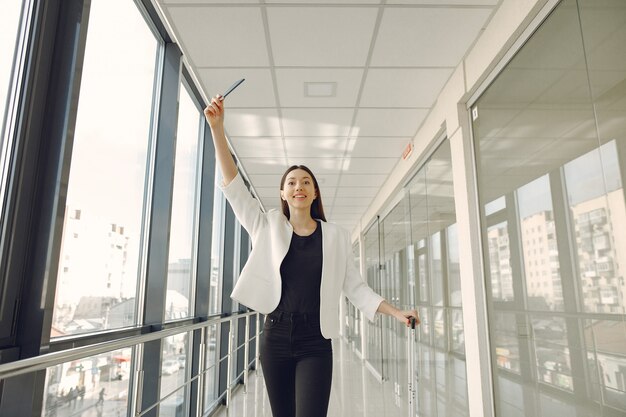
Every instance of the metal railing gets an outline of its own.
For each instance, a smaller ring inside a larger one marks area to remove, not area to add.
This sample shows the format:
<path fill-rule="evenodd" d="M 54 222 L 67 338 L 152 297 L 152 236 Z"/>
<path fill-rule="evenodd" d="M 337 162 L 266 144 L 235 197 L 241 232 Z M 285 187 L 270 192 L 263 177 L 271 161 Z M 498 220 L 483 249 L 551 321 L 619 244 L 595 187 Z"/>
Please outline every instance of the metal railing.
<path fill-rule="evenodd" d="M 50 367 L 121 349 L 131 348 L 150 342 L 164 339 L 168 337 L 198 330 L 202 330 L 201 335 L 198 372 L 173 390 L 145 409 L 141 409 L 141 396 L 143 381 L 143 370 L 138 368 L 135 372 L 132 401 L 127 404 L 135 409 L 133 416 L 141 417 L 156 407 L 162 402 L 183 388 L 198 380 L 198 409 L 201 414 L 204 408 L 203 376 L 227 359 L 227 386 L 225 392 L 218 396 L 217 401 L 225 395 L 226 408 L 230 405 L 233 389 L 243 374 L 243 389 L 247 392 L 248 374 L 251 362 L 258 370 L 259 356 L 260 313 L 254 312 L 248 312 L 222 317 L 217 317 L 198 323 L 179 326 L 142 335 L 123 338 L 117 340 L 104 342 L 41 355 L 0 365 L 0 380 L 43 370 Z M 221 358 L 205 370 L 205 363 L 207 347 L 205 330 L 212 326 L 221 324 L 226 322 L 230 323 L 228 335 L 228 350 Z M 239 351 L 242 347 L 244 351 L 244 368 L 243 372 L 235 376 L 233 370 L 233 358 L 235 351 Z M 235 347 L 235 323 L 245 317 L 245 335 L 243 343 Z M 256 320 L 255 335 L 250 338 L 250 319 L 253 315 Z M 250 342 L 255 342 L 255 354 L 254 361 L 250 361 L 249 354 Z"/>

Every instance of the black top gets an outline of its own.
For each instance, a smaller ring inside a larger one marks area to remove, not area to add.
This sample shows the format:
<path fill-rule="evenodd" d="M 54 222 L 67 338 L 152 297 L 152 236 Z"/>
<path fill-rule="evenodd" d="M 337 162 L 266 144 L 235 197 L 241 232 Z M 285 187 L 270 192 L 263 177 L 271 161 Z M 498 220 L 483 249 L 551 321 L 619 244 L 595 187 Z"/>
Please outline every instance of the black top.
<path fill-rule="evenodd" d="M 316 221 L 318 226 L 310 236 L 300 236 L 293 232 L 289 249 L 281 265 L 282 291 L 281 299 L 277 308 L 279 310 L 292 313 L 311 313 L 320 314 L 320 292 L 322 269 L 322 234 L 320 221 Z"/>

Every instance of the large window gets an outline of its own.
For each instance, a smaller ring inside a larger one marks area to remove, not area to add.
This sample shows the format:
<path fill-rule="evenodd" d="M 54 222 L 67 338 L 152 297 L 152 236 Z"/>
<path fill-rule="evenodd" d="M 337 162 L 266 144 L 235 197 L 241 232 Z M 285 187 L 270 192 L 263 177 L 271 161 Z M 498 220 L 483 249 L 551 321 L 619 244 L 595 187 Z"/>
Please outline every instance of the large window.
<path fill-rule="evenodd" d="M 126 348 L 76 360 L 48 368 L 46 374 L 46 380 L 45 395 L 43 399 L 42 417 L 61 416 L 81 416 L 126 415 L 129 402 L 130 383 L 132 371 L 132 348 Z"/>
<path fill-rule="evenodd" d="M 161 399 L 159 407 L 159 417 L 173 417 L 177 416 L 188 415 L 188 395 L 189 387 L 185 384 L 189 378 L 190 373 L 189 370 L 191 356 L 189 351 L 190 341 L 190 333 L 182 333 L 163 339 L 162 348 L 160 395 Z"/>
<path fill-rule="evenodd" d="M 0 14 L 0 120 L 2 120 L 2 130 L 3 132 L 6 121 L 7 106 L 9 99 L 9 93 L 11 89 L 11 81 L 13 73 L 13 68 L 15 64 L 15 54 L 19 27 L 21 22 L 20 17 L 23 2 L 18 0 L 8 1 L 2 3 L 2 14 Z"/>
<path fill-rule="evenodd" d="M 19 72 L 21 69 L 17 55 L 20 51 L 17 47 L 19 43 L 18 40 L 20 24 L 22 21 L 20 17 L 23 5 L 23 2 L 18 0 L 7 1 L 2 3 L 2 12 L 0 15 L 0 209 L 3 206 L 6 183 L 7 157 L 10 153 L 10 130 L 11 112 L 14 108 L 13 94 Z"/>
<path fill-rule="evenodd" d="M 194 283 L 195 270 L 194 266 L 196 240 L 194 231 L 197 226 L 197 199 L 199 195 L 199 159 L 201 155 L 200 148 L 200 113 L 184 83 L 181 87 L 176 145 L 175 168 L 170 235 L 168 275 L 165 314 L 166 321 L 186 317 L 191 314 L 192 302 L 192 290 Z"/>
<path fill-rule="evenodd" d="M 215 174 L 215 182 L 213 206 L 213 219 L 212 234 L 211 257 L 211 264 L 209 314 L 218 314 L 221 310 L 222 300 L 221 296 L 222 288 L 222 274 L 224 239 L 225 206 L 226 202 L 225 196 L 219 187 L 222 181 L 221 175 L 218 167 L 216 165 Z"/>
<path fill-rule="evenodd" d="M 618 53 L 626 41 L 626 2 L 563 0 L 474 104 L 477 112 L 473 125 L 482 216 L 483 248 L 496 393 L 496 414 L 509 416 L 528 415 L 545 416 L 562 415 L 617 416 L 626 413 L 626 232 L 626 210 L 623 184 L 626 168 L 626 55 Z"/>
<path fill-rule="evenodd" d="M 136 324 L 136 295 L 140 266 L 140 242 L 146 178 L 146 164 L 150 134 L 157 41 L 133 1 L 92 1 L 87 38 L 64 219 L 63 239 L 59 263 L 52 337 L 129 326 Z"/>

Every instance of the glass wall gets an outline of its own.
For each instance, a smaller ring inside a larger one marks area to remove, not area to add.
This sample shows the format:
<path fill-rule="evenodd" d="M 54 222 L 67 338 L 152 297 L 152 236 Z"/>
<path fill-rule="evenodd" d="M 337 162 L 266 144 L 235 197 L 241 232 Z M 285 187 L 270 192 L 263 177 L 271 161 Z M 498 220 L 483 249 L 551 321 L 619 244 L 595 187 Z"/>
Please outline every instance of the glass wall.
<path fill-rule="evenodd" d="M 410 295 L 408 291 L 407 272 L 407 250 L 410 237 L 408 231 L 410 215 L 408 208 L 408 199 L 402 198 L 384 218 L 381 222 L 381 247 L 382 259 L 381 280 L 382 286 L 380 294 L 392 304 L 403 310 L 410 308 L 409 301 Z M 383 368 L 384 376 L 393 382 L 396 394 L 405 393 L 408 388 L 404 389 L 408 378 L 407 371 L 407 330 L 405 326 L 394 318 L 389 316 L 382 316 L 381 319 L 385 330 L 383 338 Z"/>
<path fill-rule="evenodd" d="M 445 139 L 406 186 L 393 208 L 378 222 L 373 225 L 364 236 L 368 283 L 389 301 L 402 309 L 417 308 L 422 322 L 416 329 L 414 338 L 405 326 L 393 319 L 380 317 L 375 323 L 366 322 L 367 359 L 371 366 L 392 383 L 400 404 L 406 403 L 409 377 L 416 392 L 415 416 L 468 416 L 468 409 L 464 333 L 461 299 L 458 242 L 452 176 L 452 167 L 449 142 Z M 408 365 L 409 349 L 413 349 L 414 367 Z"/>
<path fill-rule="evenodd" d="M 381 263 L 380 254 L 379 229 L 379 222 L 377 221 L 368 229 L 363 238 L 363 243 L 365 247 L 365 257 L 364 261 L 365 269 L 365 279 L 370 287 L 378 294 L 383 295 L 381 286 L 380 267 Z M 382 378 L 383 374 L 382 329 L 382 317 L 378 314 L 375 321 L 366 320 L 365 323 L 364 335 L 366 348 L 366 357 L 367 361 Z"/>
<path fill-rule="evenodd" d="M 187 317 L 192 314 L 192 303 L 195 272 L 195 231 L 197 227 L 197 211 L 199 192 L 199 164 L 201 156 L 200 129 L 201 125 L 200 112 L 190 94 L 187 85 L 183 82 L 180 89 L 179 112 L 176 139 L 175 167 L 170 230 L 169 258 L 165 315 L 165 320 L 173 320 Z"/>
<path fill-rule="evenodd" d="M 136 297 L 140 266 L 140 244 L 151 121 L 156 58 L 158 42 L 134 3 L 130 1 L 93 1 L 91 7 L 70 171 L 63 230 L 52 331 L 52 337 L 136 325 Z"/>
<path fill-rule="evenodd" d="M 344 335 L 347 340 L 353 347 L 358 354 L 362 355 L 361 325 L 362 317 L 361 311 L 355 307 L 348 299 L 346 296 L 343 300 L 345 308 L 344 327 Z M 357 241 L 352 248 L 352 252 L 354 257 L 354 261 L 358 268 L 360 268 L 360 245 Z"/>
<path fill-rule="evenodd" d="M 464 337 L 460 288 L 457 231 L 452 175 L 452 166 L 449 142 L 445 139 L 407 186 L 410 215 L 410 240 L 407 249 L 410 261 L 407 273 L 407 286 L 413 299 L 407 299 L 407 303 L 416 305 L 422 322 L 416 332 L 414 381 L 417 388 L 417 401 L 416 414 L 422 416 L 468 416 L 468 408 Z"/>
<path fill-rule="evenodd" d="M 626 414 L 626 284 L 624 280 L 626 260 L 626 210 L 623 184 L 626 168 L 626 54 L 620 53 L 626 40 L 626 3 L 619 1 L 563 0 L 553 11 L 474 105 L 478 113 L 473 123 L 482 214 L 483 246 L 496 399 L 496 414 L 506 416 L 619 416 Z"/>

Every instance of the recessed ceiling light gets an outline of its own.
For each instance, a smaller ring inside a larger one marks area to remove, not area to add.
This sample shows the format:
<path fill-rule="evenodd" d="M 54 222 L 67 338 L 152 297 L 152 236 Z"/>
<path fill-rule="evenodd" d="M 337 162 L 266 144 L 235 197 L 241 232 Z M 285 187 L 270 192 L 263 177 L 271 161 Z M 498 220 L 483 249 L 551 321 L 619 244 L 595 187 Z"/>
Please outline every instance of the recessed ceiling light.
<path fill-rule="evenodd" d="M 336 94 L 337 82 L 304 82 L 304 93 L 305 97 L 334 97 Z"/>

